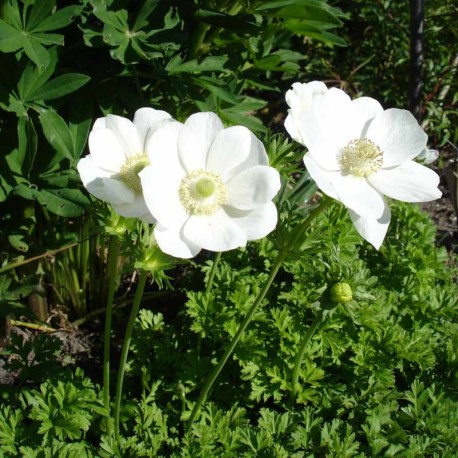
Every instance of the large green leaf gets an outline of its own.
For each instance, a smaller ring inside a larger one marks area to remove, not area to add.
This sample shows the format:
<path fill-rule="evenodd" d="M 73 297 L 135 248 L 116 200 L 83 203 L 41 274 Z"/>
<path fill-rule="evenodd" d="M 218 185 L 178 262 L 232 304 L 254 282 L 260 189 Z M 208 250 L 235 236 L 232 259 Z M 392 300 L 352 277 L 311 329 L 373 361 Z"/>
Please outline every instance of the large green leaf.
<path fill-rule="evenodd" d="M 88 76 L 77 73 L 68 73 L 54 78 L 43 85 L 29 95 L 29 100 L 39 101 L 40 100 L 52 100 L 71 93 L 75 91 L 87 83 L 91 79 Z"/>
<path fill-rule="evenodd" d="M 53 148 L 62 156 L 73 161 L 74 157 L 74 141 L 71 132 L 63 119 L 56 112 L 49 110 L 40 115 L 40 120 L 43 130 L 44 135 Z"/>
<path fill-rule="evenodd" d="M 81 12 L 82 6 L 72 5 L 61 9 L 46 18 L 36 26 L 33 30 L 33 32 L 45 32 L 65 27 L 71 23 L 76 15 Z"/>
<path fill-rule="evenodd" d="M 166 70 L 170 73 L 188 73 L 197 72 L 220 71 L 224 70 L 224 66 L 228 60 L 228 56 L 212 56 L 201 59 L 195 59 L 185 62 L 181 62 L 181 58 L 177 56 L 171 60 L 166 67 Z"/>
<path fill-rule="evenodd" d="M 30 31 L 34 30 L 42 21 L 50 15 L 52 11 L 55 4 L 55 0 L 38 0 L 40 1 L 35 1 L 32 8 L 29 16 L 27 22 L 26 28 Z"/>
<path fill-rule="evenodd" d="M 84 213 L 84 208 L 89 202 L 86 196 L 85 197 L 79 189 L 67 189 L 42 189 L 38 190 L 33 188 L 32 193 L 35 198 L 51 212 L 64 217 L 74 217 L 79 216 Z"/>
<path fill-rule="evenodd" d="M 36 64 L 38 69 L 41 71 L 46 68 L 50 61 L 50 57 L 48 51 L 39 43 L 34 39 L 28 35 L 24 35 L 23 43 L 23 47 L 25 52 L 30 59 Z"/>
<path fill-rule="evenodd" d="M 10 52 L 15 52 L 23 47 L 23 36 L 21 32 L 7 23 L 0 19 L 0 51 L 7 53 Z"/>

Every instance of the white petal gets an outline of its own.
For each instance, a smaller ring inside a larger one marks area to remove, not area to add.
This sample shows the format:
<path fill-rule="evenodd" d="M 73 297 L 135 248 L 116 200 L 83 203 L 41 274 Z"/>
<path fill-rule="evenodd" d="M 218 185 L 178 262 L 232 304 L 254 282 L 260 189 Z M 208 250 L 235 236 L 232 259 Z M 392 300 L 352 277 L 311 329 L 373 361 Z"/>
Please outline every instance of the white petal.
<path fill-rule="evenodd" d="M 377 219 L 381 217 L 386 206 L 382 195 L 375 189 L 363 178 L 355 177 L 350 175 L 344 176 L 341 175 L 333 179 L 333 186 L 337 193 L 339 199 L 346 207 L 351 209 L 361 216 L 373 218 Z"/>
<path fill-rule="evenodd" d="M 101 128 L 106 129 L 106 122 L 105 117 L 102 117 L 95 120 L 92 130 L 98 129 Z"/>
<path fill-rule="evenodd" d="M 182 234 L 181 227 L 165 228 L 167 227 L 157 224 L 154 230 L 154 235 L 159 247 L 160 247 L 163 252 L 178 258 L 191 258 L 197 255 L 201 250 L 201 248 L 185 238 Z"/>
<path fill-rule="evenodd" d="M 341 173 L 337 171 L 329 171 L 322 168 L 316 163 L 310 153 L 308 153 L 304 156 L 303 160 L 308 172 L 312 178 L 316 183 L 319 189 L 329 196 L 335 199 L 338 199 L 338 196 L 332 184 L 334 177 L 338 177 Z"/>
<path fill-rule="evenodd" d="M 292 88 L 286 92 L 285 99 L 289 107 L 292 109 L 293 113 L 300 110 L 303 111 L 310 109 L 315 99 L 328 91 L 328 89 L 324 83 L 319 81 L 314 81 L 307 83 L 293 83 Z"/>
<path fill-rule="evenodd" d="M 108 115 L 106 118 L 106 124 L 107 128 L 113 131 L 122 147 L 126 156 L 131 156 L 141 154 L 143 150 L 137 130 L 133 123 L 129 120 L 123 117 L 114 115 Z"/>
<path fill-rule="evenodd" d="M 323 168 L 330 170 L 338 170 L 340 167 L 338 160 L 338 156 L 342 147 L 343 147 L 351 140 L 359 137 L 360 132 L 352 122 L 355 117 L 356 108 L 352 104 L 349 96 L 340 90 L 333 88 L 328 91 L 315 102 L 310 110 L 301 113 L 299 120 L 299 131 L 304 141 L 304 145 L 308 148 L 315 161 Z"/>
<path fill-rule="evenodd" d="M 277 170 L 268 166 L 254 166 L 240 173 L 226 183 L 227 195 L 227 199 L 226 204 L 242 210 L 248 210 L 262 206 L 273 199 L 281 187 L 280 177 Z"/>
<path fill-rule="evenodd" d="M 150 213 L 146 205 L 143 195 L 139 194 L 141 195 L 136 195 L 134 201 L 129 203 L 113 204 L 115 211 L 122 216 L 129 218 L 134 218 L 147 217 L 143 219 L 149 222 L 154 222 L 154 219 Z M 150 217 L 148 218 L 148 214 Z"/>
<path fill-rule="evenodd" d="M 370 121 L 378 114 L 383 113 L 383 108 L 380 103 L 376 100 L 372 98 L 368 97 L 361 97 L 352 101 L 352 104 L 355 109 L 354 118 L 352 122 L 359 124 L 358 131 L 361 131 L 361 137 L 365 137 L 366 132 Z"/>
<path fill-rule="evenodd" d="M 288 132 L 292 139 L 299 143 L 304 144 L 304 141 L 299 131 L 299 114 L 295 115 L 294 116 L 291 109 L 289 109 L 288 114 L 285 120 L 284 125 L 285 128 L 287 132 Z"/>
<path fill-rule="evenodd" d="M 381 193 L 389 197 L 406 202 L 424 202 L 434 200 L 440 198 L 442 194 L 438 188 L 439 180 L 437 173 L 430 169 L 413 161 L 408 161 L 396 167 L 388 169 L 382 169 L 367 178 L 370 184 Z"/>
<path fill-rule="evenodd" d="M 398 109 L 388 109 L 374 118 L 370 124 L 367 131 L 367 138 L 369 138 L 380 147 L 383 152 L 383 157 L 384 161 L 383 168 L 395 166 L 414 158 L 426 147 L 427 139 L 426 134 L 409 111 Z"/>
<path fill-rule="evenodd" d="M 135 113 L 133 123 L 136 127 L 141 145 L 145 145 L 148 133 L 152 133 L 152 130 L 165 119 L 172 119 L 170 115 L 166 111 L 158 110 L 151 108 L 146 107 L 138 109 Z M 145 146 L 143 146 L 143 150 L 145 150 Z"/>
<path fill-rule="evenodd" d="M 97 166 L 92 159 L 92 154 L 78 161 L 77 168 L 83 183 L 89 192 L 99 199 L 113 204 L 117 204 L 133 202 L 135 196 L 133 191 L 123 183 L 115 179 L 111 178 L 111 174 Z"/>
<path fill-rule="evenodd" d="M 267 156 L 262 144 L 247 128 L 240 126 L 235 126 L 223 130 L 218 133 L 210 147 L 206 164 L 206 169 L 216 172 L 221 175 L 223 182 L 225 182 L 239 172 L 242 165 L 244 166 L 251 153 L 252 149 L 262 149 L 265 157 L 260 156 L 262 161 L 267 161 Z M 255 151 L 256 156 L 260 154 Z"/>
<path fill-rule="evenodd" d="M 179 132 L 183 125 L 177 122 L 168 122 L 163 124 L 149 136 L 146 146 L 146 152 L 151 164 L 157 172 L 166 176 L 184 175 L 185 173 L 178 156 L 178 138 Z"/>
<path fill-rule="evenodd" d="M 191 241 L 196 245 L 208 250 L 219 252 L 233 249 L 246 246 L 247 238 L 245 233 L 222 209 L 210 216 L 191 216 L 184 225 L 183 232 L 185 238 Z"/>
<path fill-rule="evenodd" d="M 391 216 L 389 208 L 386 204 L 382 217 L 378 219 L 367 217 L 362 217 L 349 209 L 349 214 L 359 234 L 367 241 L 373 245 L 375 249 L 379 249 L 384 239 L 387 232 Z"/>
<path fill-rule="evenodd" d="M 275 229 L 278 218 L 276 206 L 271 202 L 270 202 L 263 206 L 252 210 L 245 211 L 229 207 L 224 208 L 226 212 L 233 220 L 245 233 L 248 240 L 257 240 L 263 238 Z"/>
<path fill-rule="evenodd" d="M 167 227 L 174 227 L 181 226 L 188 217 L 186 212 L 180 201 L 178 191 L 181 179 L 169 176 L 162 170 L 158 171 L 154 166 L 147 166 L 138 174 L 141 180 L 144 198 L 148 209 L 158 222 Z"/>
<path fill-rule="evenodd" d="M 183 166 L 187 172 L 205 168 L 207 157 L 211 144 L 219 131 L 223 130 L 223 124 L 216 114 L 209 112 L 204 112 L 191 115 L 185 122 L 178 139 L 179 156 Z"/>
<path fill-rule="evenodd" d="M 126 160 L 126 156 L 122 147 L 114 133 L 111 130 L 100 127 L 95 130 L 92 130 L 89 135 L 89 148 L 92 159 L 97 166 L 104 169 L 115 173 L 119 171 Z"/>

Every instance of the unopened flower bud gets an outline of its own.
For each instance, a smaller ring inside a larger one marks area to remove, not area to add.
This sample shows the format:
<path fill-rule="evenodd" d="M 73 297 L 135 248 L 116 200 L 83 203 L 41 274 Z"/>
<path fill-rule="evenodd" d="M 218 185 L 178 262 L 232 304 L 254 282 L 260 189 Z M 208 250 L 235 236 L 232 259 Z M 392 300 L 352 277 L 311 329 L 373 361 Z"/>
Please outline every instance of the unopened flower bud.
<path fill-rule="evenodd" d="M 352 300 L 353 294 L 351 286 L 347 283 L 343 282 L 340 282 L 335 284 L 331 287 L 330 294 L 331 301 L 337 303 L 346 303 Z"/>

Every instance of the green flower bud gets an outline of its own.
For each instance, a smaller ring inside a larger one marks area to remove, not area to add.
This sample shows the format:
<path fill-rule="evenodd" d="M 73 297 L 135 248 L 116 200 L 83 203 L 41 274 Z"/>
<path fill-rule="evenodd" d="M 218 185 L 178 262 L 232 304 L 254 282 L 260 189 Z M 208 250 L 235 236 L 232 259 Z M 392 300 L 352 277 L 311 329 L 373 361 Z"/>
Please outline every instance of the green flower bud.
<path fill-rule="evenodd" d="M 344 304 L 352 300 L 353 294 L 351 286 L 347 283 L 344 282 L 340 282 L 333 285 L 330 290 L 330 297 L 332 302 Z"/>

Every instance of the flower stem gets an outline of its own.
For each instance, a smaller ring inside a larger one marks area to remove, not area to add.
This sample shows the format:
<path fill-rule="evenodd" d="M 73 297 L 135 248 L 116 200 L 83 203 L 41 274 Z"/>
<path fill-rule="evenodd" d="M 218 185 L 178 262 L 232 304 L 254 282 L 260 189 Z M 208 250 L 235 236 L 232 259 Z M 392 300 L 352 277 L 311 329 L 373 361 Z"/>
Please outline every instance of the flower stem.
<path fill-rule="evenodd" d="M 217 252 L 215 255 L 212 266 L 210 272 L 206 288 L 206 293 L 208 293 L 211 289 L 214 279 L 217 267 L 221 257 L 221 252 Z"/>
<path fill-rule="evenodd" d="M 135 296 L 126 330 L 122 347 L 117 380 L 114 411 L 115 435 L 116 440 L 119 440 L 119 432 L 120 414 L 122 391 L 127 359 L 133 330 L 135 321 L 141 301 L 146 282 L 148 276 L 148 272 L 142 270 L 137 286 Z"/>
<path fill-rule="evenodd" d="M 219 262 L 221 258 L 221 252 L 216 252 L 210 272 L 208 280 L 205 291 L 207 295 L 209 293 L 212 287 L 217 268 Z M 197 338 L 196 351 L 197 359 L 200 360 L 201 349 L 202 343 L 202 337 L 200 333 Z"/>
<path fill-rule="evenodd" d="M 304 230 L 306 230 L 312 220 L 320 214 L 325 209 L 330 205 L 331 199 L 326 199 L 317 207 L 311 211 L 302 223 L 293 229 L 288 245 L 278 253 L 268 278 L 263 288 L 258 295 L 225 352 L 218 364 L 214 369 L 207 380 L 193 409 L 188 420 L 187 429 L 189 431 L 197 414 L 198 414 L 202 405 L 206 400 L 208 394 L 221 371 L 229 358 L 255 313 L 258 307 L 264 298 L 273 282 L 283 262 L 288 255 L 290 250 L 301 236 Z"/>
<path fill-rule="evenodd" d="M 111 235 L 109 241 L 107 266 L 108 268 L 108 289 L 106 307 L 104 334 L 103 368 L 103 394 L 104 406 L 108 413 L 108 417 L 106 423 L 106 429 L 107 435 L 111 435 L 111 423 L 110 400 L 110 354 L 111 332 L 112 320 L 113 302 L 114 298 L 117 274 L 117 263 L 119 251 L 119 241 L 117 236 Z"/>
<path fill-rule="evenodd" d="M 241 337 L 244 331 L 250 322 L 257 308 L 264 298 L 270 287 L 284 259 L 285 255 L 282 251 L 278 256 L 267 280 L 263 288 L 258 295 L 229 345 L 220 361 L 207 380 L 189 418 L 187 428 L 189 430 L 202 405 L 206 400 L 208 394 L 215 381 Z"/>
<path fill-rule="evenodd" d="M 296 390 L 298 382 L 300 369 L 306 349 L 311 339 L 314 335 L 317 330 L 323 322 L 323 313 L 320 311 L 309 328 L 302 341 L 299 349 L 295 357 L 294 366 L 292 374 L 292 382 L 291 401 L 296 396 L 297 390 Z"/>

